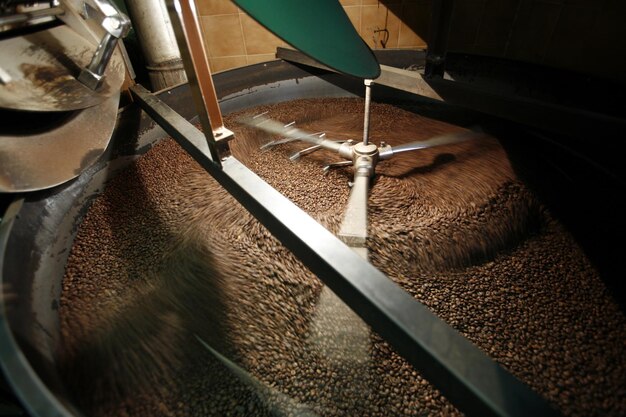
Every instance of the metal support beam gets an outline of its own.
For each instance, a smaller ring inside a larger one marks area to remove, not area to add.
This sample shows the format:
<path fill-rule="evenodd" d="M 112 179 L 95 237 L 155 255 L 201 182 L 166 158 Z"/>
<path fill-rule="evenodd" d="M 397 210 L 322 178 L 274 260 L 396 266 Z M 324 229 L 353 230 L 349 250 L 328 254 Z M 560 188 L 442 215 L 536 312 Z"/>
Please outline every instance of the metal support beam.
<path fill-rule="evenodd" d="M 202 166 L 216 180 L 336 294 L 444 394 L 454 404 L 468 416 L 552 416 L 558 414 L 546 401 L 496 363 L 479 349 L 377 269 L 364 260 L 336 237 L 232 156 L 223 159 L 221 168 L 211 160 L 208 147 L 201 132 L 139 84 L 130 88 L 136 102 Z"/>
<path fill-rule="evenodd" d="M 425 76 L 429 78 L 434 77 L 443 77 L 445 69 L 445 62 L 448 45 L 448 39 L 451 26 L 452 15 L 454 6 L 454 0 L 434 0 L 430 24 L 429 37 L 427 41 L 428 48 L 426 57 Z"/>

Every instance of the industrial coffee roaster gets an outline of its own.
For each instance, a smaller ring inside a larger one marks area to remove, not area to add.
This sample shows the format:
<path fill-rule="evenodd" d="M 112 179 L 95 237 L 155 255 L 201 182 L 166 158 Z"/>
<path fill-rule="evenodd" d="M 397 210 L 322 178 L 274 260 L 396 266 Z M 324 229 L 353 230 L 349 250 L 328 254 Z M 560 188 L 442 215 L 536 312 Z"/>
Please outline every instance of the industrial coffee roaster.
<path fill-rule="evenodd" d="M 465 415 L 559 415 L 560 411 L 368 262 L 367 193 L 378 162 L 402 152 L 472 139 L 473 131 L 397 146 L 368 144 L 369 101 L 461 108 L 498 133 L 508 151 L 529 163 L 537 189 L 581 243 L 619 305 L 624 305 L 619 288 L 623 278 L 624 170 L 619 151 L 626 132 L 626 112 L 620 83 L 493 58 L 446 53 L 453 0 L 434 0 L 428 51 L 387 50 L 371 52 L 351 27 L 338 2 L 236 2 L 245 11 L 295 48 L 277 50 L 277 60 L 214 74 L 210 72 L 193 2 L 172 0 L 152 13 L 154 40 L 165 31 L 175 37 L 180 57 L 160 69 L 179 73 L 169 85 L 154 94 L 135 80 L 135 74 L 122 40 L 135 24 L 110 0 L 65 0 L 61 1 L 0 1 L 0 268 L 0 366 L 4 380 L 0 415 L 75 416 L 84 413 L 67 392 L 57 369 L 57 354 L 61 338 L 58 311 L 66 262 L 84 214 L 109 181 L 158 142 L 169 135 L 310 270 Z M 222 115 L 257 106 L 318 97 L 365 97 L 364 137 L 340 143 L 274 121 L 262 115 L 242 122 L 262 131 L 338 153 L 354 171 L 346 217 L 336 237 L 231 155 L 228 145 L 238 137 L 223 123 Z"/>

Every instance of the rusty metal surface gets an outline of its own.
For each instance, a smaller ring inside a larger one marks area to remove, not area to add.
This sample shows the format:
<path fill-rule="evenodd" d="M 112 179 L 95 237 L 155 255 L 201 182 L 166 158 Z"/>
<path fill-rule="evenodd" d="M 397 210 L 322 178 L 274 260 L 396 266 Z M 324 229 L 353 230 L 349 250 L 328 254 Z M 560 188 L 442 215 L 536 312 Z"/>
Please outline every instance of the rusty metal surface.
<path fill-rule="evenodd" d="M 107 147 L 115 126 L 119 99 L 119 92 L 97 106 L 66 114 L 60 114 L 58 119 L 51 119 L 48 113 L 0 112 L 3 119 L 19 118 L 19 125 L 0 134 L 0 192 L 16 192 L 40 190 L 61 184 L 76 177 L 97 160 Z M 39 126 L 41 117 L 45 117 L 48 130 L 34 127 L 30 129 L 25 125 Z"/>
<path fill-rule="evenodd" d="M 88 65 L 94 53 L 96 46 L 67 26 L 62 25 L 38 32 L 0 41 L 0 104 L 0 108 L 31 111 L 69 111 L 87 108 L 102 103 L 109 98 L 117 95 L 125 77 L 123 60 L 119 50 L 115 51 L 107 68 L 105 82 L 95 93 L 76 79 L 82 68 Z"/>

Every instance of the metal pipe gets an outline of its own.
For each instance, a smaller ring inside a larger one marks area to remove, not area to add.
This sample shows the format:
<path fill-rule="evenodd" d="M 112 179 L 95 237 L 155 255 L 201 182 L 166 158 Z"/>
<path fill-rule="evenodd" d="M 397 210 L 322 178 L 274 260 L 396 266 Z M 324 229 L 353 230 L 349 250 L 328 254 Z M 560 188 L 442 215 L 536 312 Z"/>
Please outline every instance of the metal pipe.
<path fill-rule="evenodd" d="M 183 83 L 187 80 L 176 39 L 164 0 L 135 0 L 126 2 L 134 27 L 145 58 L 153 91 L 159 91 L 171 86 Z"/>
<path fill-rule="evenodd" d="M 365 98 L 364 121 L 363 144 L 368 145 L 369 138 L 370 116 L 371 92 L 371 84 L 374 82 L 370 79 L 364 79 L 365 89 Z"/>

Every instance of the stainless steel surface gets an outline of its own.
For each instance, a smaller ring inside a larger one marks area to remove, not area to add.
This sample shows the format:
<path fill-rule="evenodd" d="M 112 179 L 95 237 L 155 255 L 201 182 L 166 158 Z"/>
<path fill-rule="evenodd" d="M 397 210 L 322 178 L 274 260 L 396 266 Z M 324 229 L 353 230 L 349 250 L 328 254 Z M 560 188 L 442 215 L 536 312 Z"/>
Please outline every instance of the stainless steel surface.
<path fill-rule="evenodd" d="M 365 98 L 364 119 L 363 140 L 363 144 L 367 145 L 369 140 L 370 118 L 371 91 L 371 86 L 373 82 L 372 80 L 368 80 L 364 80 L 365 90 Z"/>
<path fill-rule="evenodd" d="M 323 148 L 322 147 L 321 145 L 313 145 L 313 146 L 306 148 L 291 155 L 289 158 L 292 161 L 298 161 L 302 156 L 307 155 L 316 151 Z M 340 144 L 346 142 L 342 140 L 338 140 L 340 141 L 335 141 Z M 322 134 L 318 136 L 321 138 L 326 134 Z"/>
<path fill-rule="evenodd" d="M 90 89 L 96 91 L 100 88 L 104 81 L 106 68 L 108 65 L 119 39 L 125 37 L 130 29 L 130 20 L 112 3 L 107 0 L 87 0 L 84 8 L 93 7 L 97 13 L 103 16 L 101 25 L 105 32 L 103 37 L 100 41 L 92 58 L 88 65 L 83 69 L 79 75 L 78 80 Z M 90 15 L 93 13 L 86 13 Z"/>
<path fill-rule="evenodd" d="M 292 161 L 298 161 L 301 157 L 301 156 L 309 154 L 314 152 L 320 149 L 322 149 L 320 145 L 313 145 L 313 146 L 306 148 L 291 155 L 290 155 L 289 159 Z"/>
<path fill-rule="evenodd" d="M 279 135 L 284 136 L 293 140 L 300 140 L 317 145 L 325 149 L 338 152 L 341 146 L 341 145 L 338 141 L 322 138 L 316 135 L 288 125 L 286 126 L 282 123 L 271 119 L 262 114 L 252 117 L 246 118 L 242 118 L 241 122 L 250 126 L 266 131 L 266 132 Z"/>
<path fill-rule="evenodd" d="M 0 342 L 0 368 L 15 392 L 21 398 L 29 398 L 31 401 L 21 403 L 31 416 L 46 417 L 58 417 L 70 414 L 60 412 L 67 409 L 62 403 L 46 386 L 32 366 L 28 359 L 21 349 L 8 321 L 7 296 L 10 296 L 3 280 L 0 286 Z M 14 223 L 20 212 L 25 199 L 16 199 L 9 205 L 0 222 L 0 272 L 4 270 L 5 257 L 4 255 Z"/>
<path fill-rule="evenodd" d="M 347 245 L 359 251 L 359 253 L 364 259 L 368 259 L 367 246 L 367 240 L 368 232 L 367 228 L 369 183 L 370 179 L 374 174 L 376 165 L 378 158 L 378 148 L 372 144 L 368 144 L 364 141 L 356 144 L 351 147 L 353 154 L 354 180 L 348 201 L 338 235 Z M 366 108 L 369 112 L 369 105 L 366 104 Z M 369 114 L 365 117 L 369 120 Z"/>
<path fill-rule="evenodd" d="M 559 415 L 544 400 L 491 359 L 479 349 L 365 260 L 233 157 L 224 158 L 221 168 L 213 162 L 203 135 L 196 128 L 138 84 L 131 89 L 137 102 L 168 133 L 212 176 L 333 291 L 430 381 L 437 386 L 448 399 L 468 415 L 483 416 L 498 416 Z"/>
<path fill-rule="evenodd" d="M 18 37 L 4 39 L 0 41 L 0 66 L 9 79 L 0 83 L 0 108 L 31 111 L 72 111 L 97 105 L 110 98 L 118 95 L 125 76 L 124 63 L 119 51 L 115 50 L 105 73 L 106 77 L 103 85 L 96 93 L 77 80 L 80 71 L 90 63 L 95 46 L 68 26 L 62 25 L 56 27 Z"/>
<path fill-rule="evenodd" d="M 345 167 L 352 166 L 353 162 L 351 161 L 341 161 L 339 162 L 329 163 L 323 167 L 323 172 L 326 173 L 332 169 L 335 168 Z"/>
<path fill-rule="evenodd" d="M 115 126 L 119 100 L 119 92 L 99 105 L 75 112 L 60 120 L 56 125 L 45 131 L 35 130 L 30 132 L 26 129 L 12 134 L 0 133 L 0 192 L 16 192 L 40 190 L 61 184 L 76 177 L 99 158 L 108 145 Z M 32 128 L 37 126 L 39 113 L 30 114 Z"/>
<path fill-rule="evenodd" d="M 369 171 L 366 167 L 362 170 L 357 169 L 354 176 L 354 180 L 348 201 L 338 235 L 342 241 L 352 248 L 358 248 L 363 254 L 365 259 L 367 259 L 367 205 L 369 184 L 370 176 Z M 368 164 L 368 161 L 360 161 L 356 162 Z"/>

